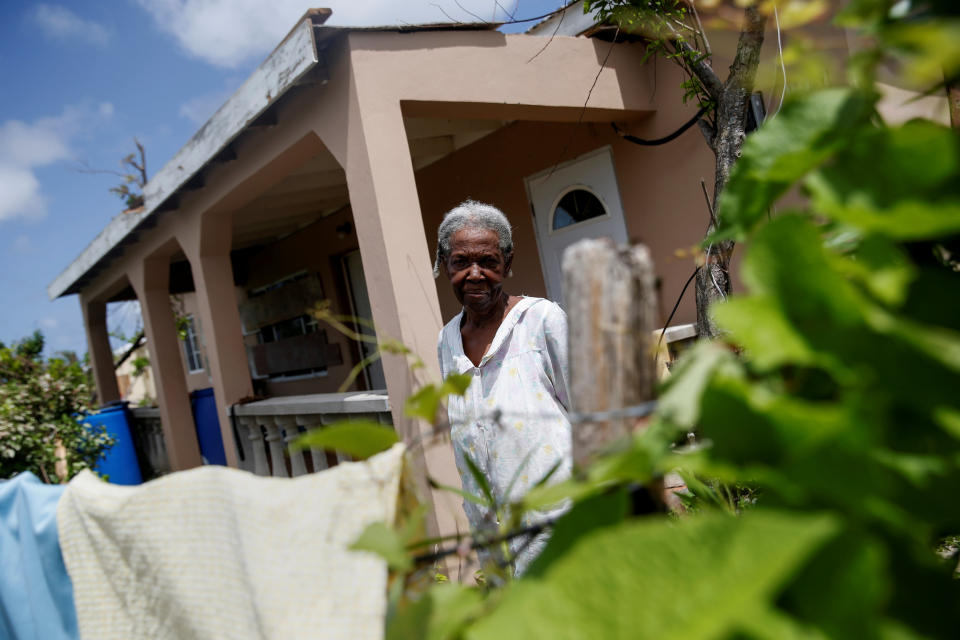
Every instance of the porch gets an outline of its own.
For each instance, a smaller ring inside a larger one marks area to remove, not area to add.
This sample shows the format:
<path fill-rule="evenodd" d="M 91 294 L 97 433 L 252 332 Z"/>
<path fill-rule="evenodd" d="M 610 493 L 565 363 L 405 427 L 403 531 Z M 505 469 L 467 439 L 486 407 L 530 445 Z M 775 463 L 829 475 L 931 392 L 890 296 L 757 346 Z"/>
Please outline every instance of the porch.
<path fill-rule="evenodd" d="M 118 399 L 106 326 L 107 303 L 134 298 L 140 301 L 156 379 L 160 424 L 170 469 L 179 470 L 202 464 L 188 399 L 196 371 L 178 338 L 170 294 L 189 295 L 207 383 L 212 384 L 227 464 L 282 477 L 314 471 L 338 461 L 317 452 L 291 453 L 288 443 L 296 434 L 344 415 L 371 415 L 394 426 L 405 441 L 414 441 L 430 426 L 403 415 L 403 399 L 423 383 L 440 377 L 434 355 L 439 327 L 458 310 L 451 292 L 432 278 L 433 235 L 444 212 L 467 197 L 494 202 L 512 217 L 517 248 L 511 292 L 545 297 L 550 290 L 548 260 L 557 258 L 542 240 L 557 229 L 539 232 L 530 190 L 537 178 L 601 151 L 610 157 L 607 177 L 620 202 L 623 239 L 648 243 L 660 268 L 661 292 L 672 299 L 688 275 L 689 263 L 673 257 L 674 249 L 694 245 L 707 221 L 696 179 L 710 171 L 710 160 L 695 130 L 669 148 L 637 149 L 619 139 L 609 125 L 613 120 L 642 136 L 672 129 L 690 117 L 689 110 L 658 111 L 657 104 L 681 104 L 675 70 L 661 67 L 656 93 L 652 66 L 642 66 L 643 45 L 569 37 L 545 38 L 529 35 L 506 36 L 483 24 L 350 30 L 322 26 L 330 11 L 311 10 L 244 85 L 146 186 L 144 209 L 120 214 L 49 287 L 50 296 L 79 295 L 100 402 Z M 373 321 L 379 340 L 395 339 L 420 356 L 425 366 L 413 371 L 403 355 L 385 354 L 380 365 L 368 364 L 343 395 L 336 394 L 352 370 L 370 355 L 369 349 L 312 320 L 308 310 L 323 299 L 334 313 Z M 455 487 L 459 481 L 448 446 L 420 452 L 424 473 Z M 691 304 L 681 307 L 675 325 L 692 320 Z M 451 531 L 453 514 L 438 514 L 440 530 Z M 570 173 L 571 187 L 585 183 Z"/>

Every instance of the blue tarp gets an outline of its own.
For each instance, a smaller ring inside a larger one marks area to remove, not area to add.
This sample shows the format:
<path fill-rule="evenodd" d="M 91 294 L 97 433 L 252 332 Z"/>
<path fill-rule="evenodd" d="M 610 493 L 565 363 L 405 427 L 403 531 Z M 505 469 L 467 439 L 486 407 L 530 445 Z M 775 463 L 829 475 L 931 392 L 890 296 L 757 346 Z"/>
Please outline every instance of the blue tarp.
<path fill-rule="evenodd" d="M 31 473 L 25 472 L 10 480 L 0 481 L 0 637 L 15 640 L 54 640 L 79 638 L 72 586 L 60 550 L 56 521 L 57 505 L 65 486 L 44 484 Z"/>

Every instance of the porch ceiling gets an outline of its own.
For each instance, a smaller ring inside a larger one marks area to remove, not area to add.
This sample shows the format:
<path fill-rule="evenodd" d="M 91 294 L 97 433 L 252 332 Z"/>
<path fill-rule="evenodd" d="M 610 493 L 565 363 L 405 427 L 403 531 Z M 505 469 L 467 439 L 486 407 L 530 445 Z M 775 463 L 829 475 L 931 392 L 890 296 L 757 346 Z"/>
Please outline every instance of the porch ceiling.
<path fill-rule="evenodd" d="M 330 78 L 326 48 L 345 41 L 338 36 L 355 32 L 387 32 L 381 42 L 398 47 L 398 55 L 422 50 L 416 46 L 416 38 L 460 45 L 453 35 L 441 32 L 490 31 L 498 25 L 484 24 L 411 25 L 362 29 L 321 26 L 331 11 L 318 8 L 309 12 L 241 88 L 150 181 L 144 189 L 145 207 L 118 215 L 47 288 L 50 299 L 83 291 L 145 235 L 150 235 L 160 216 L 177 212 L 189 192 L 207 188 L 206 181 L 219 165 L 236 160 L 243 151 L 243 143 L 264 135 L 262 131 L 278 125 L 282 104 L 292 104 L 299 92 L 326 85 Z M 562 91 L 541 95 L 526 76 L 534 72 L 524 66 L 525 75 L 506 84 L 507 91 L 518 91 L 516 100 L 495 103 L 506 109 L 492 113 L 486 99 L 472 102 L 457 97 L 458 119 L 451 119 L 444 91 L 418 79 L 416 87 L 429 89 L 406 98 L 405 109 L 417 103 L 417 110 L 404 111 L 406 131 L 414 170 L 419 170 L 472 143 L 507 124 L 507 120 L 523 118 L 527 107 L 532 120 L 555 114 L 557 120 L 606 118 L 625 113 L 620 95 L 614 90 L 606 104 L 587 109 L 572 103 Z M 234 212 L 233 247 L 241 250 L 288 234 L 349 204 L 344 171 L 326 152 L 292 172 Z M 575 61 L 588 67 L 595 63 L 587 48 L 571 45 L 578 55 L 560 55 L 555 64 L 568 65 Z M 382 53 L 367 34 L 363 34 L 367 57 Z M 386 66 L 394 81 L 408 71 L 424 72 L 422 67 L 402 67 L 396 71 Z M 623 96 L 633 101 L 645 91 L 640 82 Z M 493 49 L 483 49 L 493 61 L 507 41 L 501 38 Z M 616 66 L 613 60 L 607 84 L 615 87 Z M 511 47 L 525 56 L 533 42 Z M 491 40 L 482 34 L 477 41 L 488 47 Z M 474 112 L 469 110 L 471 103 L 486 106 Z M 487 73 L 481 63 L 472 73 Z M 425 31 L 423 36 L 404 36 Z M 432 105 L 433 110 L 424 110 L 424 104 Z"/>
<path fill-rule="evenodd" d="M 348 205 L 349 201 L 345 172 L 332 155 L 325 151 L 305 163 L 251 202 L 236 212 L 233 227 L 233 248 L 239 249 L 271 241 L 289 234 Z M 508 123 L 504 121 L 408 117 L 404 120 L 414 170 L 425 167 L 497 130 Z"/>

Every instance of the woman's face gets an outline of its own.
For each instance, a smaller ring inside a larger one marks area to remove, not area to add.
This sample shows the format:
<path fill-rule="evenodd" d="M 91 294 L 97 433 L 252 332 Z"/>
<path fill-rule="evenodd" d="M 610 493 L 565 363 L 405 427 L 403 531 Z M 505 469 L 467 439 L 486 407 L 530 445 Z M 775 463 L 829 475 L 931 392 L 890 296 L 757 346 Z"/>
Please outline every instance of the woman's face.
<path fill-rule="evenodd" d="M 467 227 L 455 232 L 451 238 L 451 250 L 444 267 L 458 301 L 470 311 L 482 314 L 491 310 L 499 301 L 502 290 L 502 282 L 509 271 L 512 258 L 505 258 L 501 252 L 497 233 L 486 228 Z"/>

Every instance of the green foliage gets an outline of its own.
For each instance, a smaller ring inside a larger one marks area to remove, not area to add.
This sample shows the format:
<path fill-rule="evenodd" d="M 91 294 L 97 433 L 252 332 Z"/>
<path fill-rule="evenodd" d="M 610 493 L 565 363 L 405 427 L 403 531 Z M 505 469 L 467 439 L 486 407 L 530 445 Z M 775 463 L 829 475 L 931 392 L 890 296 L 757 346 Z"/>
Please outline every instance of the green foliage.
<path fill-rule="evenodd" d="M 388 449 L 399 441 L 398 435 L 394 429 L 371 420 L 346 420 L 334 423 L 321 429 L 315 429 L 301 436 L 293 443 L 295 447 L 324 449 L 343 452 L 357 459 L 363 460 Z"/>
<path fill-rule="evenodd" d="M 615 24 L 620 32 L 641 36 L 647 41 L 643 62 L 656 56 L 669 60 L 681 66 L 687 73 L 687 78 L 682 85 L 684 102 L 695 100 L 702 106 L 714 107 L 718 96 L 712 94 L 695 71 L 697 65 L 709 61 L 711 54 L 697 17 L 691 10 L 691 5 L 681 0 L 585 0 L 583 7 L 585 13 L 596 12 L 598 22 Z"/>
<path fill-rule="evenodd" d="M 891 52 L 901 55 L 904 48 L 867 50 L 855 86 L 794 96 L 777 116 L 748 139 L 725 192 L 717 235 L 745 242 L 741 276 L 749 291 L 713 308 L 723 338 L 691 348 L 673 370 L 651 425 L 567 482 L 536 487 L 517 504 L 496 506 L 508 533 L 527 513 L 567 502 L 573 506 L 555 525 L 547 548 L 519 580 L 496 580 L 474 588 L 415 579 L 426 570 L 414 556 L 438 541 L 417 540 L 379 526 L 366 532 L 361 547 L 378 550 L 395 570 L 387 637 L 472 638 L 528 637 L 669 638 L 950 638 L 960 622 L 960 581 L 955 579 L 956 559 L 944 560 L 934 550 L 955 543 L 960 527 L 960 361 L 960 274 L 951 261 L 960 236 L 960 143 L 956 132 L 922 120 L 888 127 L 877 114 L 871 70 Z M 689 512 L 680 516 L 632 516 L 630 491 L 675 470 L 687 480 Z M 935 44 L 946 26 L 927 14 L 905 24 L 890 16 L 888 2 L 858 0 L 847 8 L 880 44 L 930 29 Z M 442 387 L 433 387 L 411 403 L 419 417 L 434 418 Z M 800 206 L 774 213 L 778 200 L 791 191 L 805 196 Z M 948 77 L 959 70 L 948 55 L 935 57 Z M 476 477 L 482 495 L 463 498 L 491 504 L 481 476 Z M 915 63 L 930 48 L 929 42 L 906 52 Z"/>
<path fill-rule="evenodd" d="M 413 395 L 408 398 L 405 403 L 405 414 L 410 417 L 418 417 L 433 423 L 436 419 L 438 409 L 442 400 L 451 395 L 463 395 L 472 380 L 471 376 L 464 374 L 451 374 L 439 385 L 428 384 L 422 387 Z"/>
<path fill-rule="evenodd" d="M 123 200 L 129 209 L 134 209 L 144 205 L 143 190 L 147 182 L 147 176 L 144 146 L 134 137 L 136 152 L 128 154 L 121 159 L 120 164 L 122 172 L 110 172 L 122 177 L 122 182 L 118 185 L 109 189 L 110 192 L 115 194 Z"/>
<path fill-rule="evenodd" d="M 133 376 L 136 377 L 142 376 L 146 369 L 146 368 L 150 366 L 150 361 L 148 357 L 140 356 L 135 358 L 130 362 L 133 367 Z"/>
<path fill-rule="evenodd" d="M 0 346 L 0 478 L 8 478 L 23 471 L 30 471 L 47 482 L 65 481 L 83 469 L 93 467 L 98 459 L 114 442 L 103 430 L 82 425 L 77 417 L 89 410 L 90 389 L 86 375 L 76 359 L 51 358 L 45 361 L 42 355 L 44 344 L 42 333 L 35 332 L 32 336 L 10 347 Z"/>
<path fill-rule="evenodd" d="M 582 534 L 573 545 L 540 574 L 509 586 L 500 605 L 491 615 L 471 628 L 465 637 L 478 640 L 511 637 L 588 638 L 712 638 L 742 634 L 770 638 L 798 635 L 803 627 L 772 607 L 772 599 L 791 579 L 796 571 L 838 528 L 830 517 L 769 511 L 736 519 L 717 513 L 700 516 L 679 525 L 665 518 L 634 520 Z"/>
<path fill-rule="evenodd" d="M 386 560 L 389 568 L 398 571 L 408 571 L 412 566 L 412 562 L 406 551 L 402 537 L 393 529 L 382 522 L 374 522 L 367 526 L 360 536 L 349 548 L 353 550 L 373 552 Z"/>

